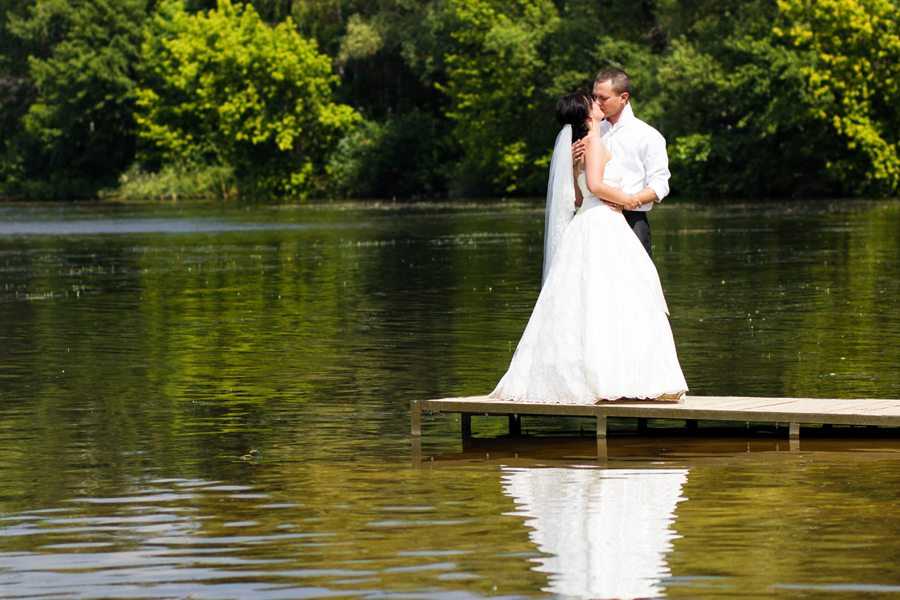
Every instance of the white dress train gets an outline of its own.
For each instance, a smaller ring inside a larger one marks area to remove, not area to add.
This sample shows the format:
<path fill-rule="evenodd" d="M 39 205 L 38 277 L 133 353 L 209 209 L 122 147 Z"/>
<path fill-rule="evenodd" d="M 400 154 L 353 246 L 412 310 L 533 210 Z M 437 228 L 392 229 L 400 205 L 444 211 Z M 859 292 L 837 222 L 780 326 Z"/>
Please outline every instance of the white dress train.
<path fill-rule="evenodd" d="M 592 404 L 598 401 L 626 398 L 647 399 L 676 399 L 688 390 L 678 359 L 668 317 L 668 310 L 655 266 L 620 211 L 613 210 L 588 191 L 583 172 L 576 180 L 583 194 L 583 205 L 563 234 L 545 282 L 507 372 L 489 396 L 506 400 L 569 404 Z M 606 165 L 606 184 L 617 185 L 617 167 L 614 159 Z"/>

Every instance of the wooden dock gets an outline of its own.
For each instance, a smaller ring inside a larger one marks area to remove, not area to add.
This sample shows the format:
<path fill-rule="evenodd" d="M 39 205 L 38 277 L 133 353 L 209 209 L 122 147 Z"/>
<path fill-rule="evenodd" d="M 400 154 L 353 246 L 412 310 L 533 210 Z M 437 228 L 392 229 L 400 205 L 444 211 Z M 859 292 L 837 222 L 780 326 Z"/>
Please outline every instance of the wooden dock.
<path fill-rule="evenodd" d="M 571 405 L 516 402 L 493 399 L 486 396 L 475 396 L 429 400 L 414 400 L 411 404 L 411 427 L 414 440 L 421 437 L 421 413 L 425 411 L 461 414 L 463 440 L 472 438 L 471 415 L 508 416 L 511 436 L 521 433 L 521 416 L 558 416 L 595 418 L 597 423 L 598 453 L 605 449 L 608 418 L 638 418 L 639 425 L 647 419 L 682 420 L 688 428 L 696 427 L 699 421 L 720 421 L 787 424 L 789 439 L 799 439 L 801 425 L 845 425 L 883 427 L 900 427 L 900 399 L 837 399 L 686 396 L 681 403 L 636 401 L 620 401 L 589 405 Z"/>

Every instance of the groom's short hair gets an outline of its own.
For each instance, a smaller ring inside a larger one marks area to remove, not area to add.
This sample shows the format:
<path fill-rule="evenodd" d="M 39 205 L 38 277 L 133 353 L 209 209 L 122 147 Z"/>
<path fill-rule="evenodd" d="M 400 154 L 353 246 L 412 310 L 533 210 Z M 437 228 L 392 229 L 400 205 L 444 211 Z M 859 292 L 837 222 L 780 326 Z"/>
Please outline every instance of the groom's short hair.
<path fill-rule="evenodd" d="M 626 72 L 617 68 L 610 68 L 599 73 L 594 80 L 595 84 L 609 81 L 614 92 L 618 95 L 631 92 L 631 84 L 630 79 Z"/>

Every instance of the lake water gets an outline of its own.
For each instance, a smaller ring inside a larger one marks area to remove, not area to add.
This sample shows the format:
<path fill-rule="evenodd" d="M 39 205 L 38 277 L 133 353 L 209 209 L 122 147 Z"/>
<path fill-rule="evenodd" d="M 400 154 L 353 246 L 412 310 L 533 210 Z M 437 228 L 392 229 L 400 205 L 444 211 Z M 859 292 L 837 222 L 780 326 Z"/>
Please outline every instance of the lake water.
<path fill-rule="evenodd" d="M 651 423 L 651 432 L 637 436 L 634 422 L 612 422 L 607 461 L 597 461 L 590 419 L 525 419 L 526 438 L 505 439 L 505 419 L 473 418 L 476 441 L 462 449 L 458 417 L 438 415 L 424 417 L 421 447 L 411 442 L 409 400 L 488 393 L 504 372 L 539 291 L 544 216 L 540 201 L 413 204 L 381 202 L 279 206 L 53 204 L 0 206 L 0 590 L 2 598 L 430 598 L 858 598 L 900 593 L 900 439 L 892 429 L 805 429 L 792 453 L 784 429 L 703 426 L 690 437 L 671 423 Z M 900 201 L 858 201 L 714 205 L 667 200 L 650 213 L 655 253 L 682 365 L 692 394 L 900 399 Z"/>

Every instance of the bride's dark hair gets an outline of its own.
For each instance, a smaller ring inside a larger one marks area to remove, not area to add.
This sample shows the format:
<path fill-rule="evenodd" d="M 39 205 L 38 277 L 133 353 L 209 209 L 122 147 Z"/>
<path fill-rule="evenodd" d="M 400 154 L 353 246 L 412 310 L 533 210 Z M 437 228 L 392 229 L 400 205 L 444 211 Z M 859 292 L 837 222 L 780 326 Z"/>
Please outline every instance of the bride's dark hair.
<path fill-rule="evenodd" d="M 556 108 L 556 117 L 561 126 L 571 125 L 573 129 L 573 141 L 579 140 L 587 135 L 589 131 L 586 121 L 590 115 L 592 99 L 585 91 L 578 91 L 562 97 L 557 103 Z"/>

